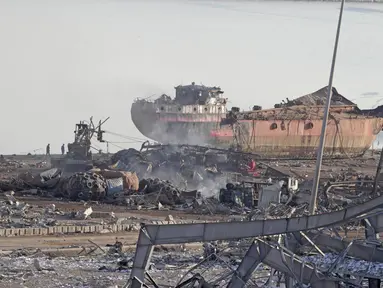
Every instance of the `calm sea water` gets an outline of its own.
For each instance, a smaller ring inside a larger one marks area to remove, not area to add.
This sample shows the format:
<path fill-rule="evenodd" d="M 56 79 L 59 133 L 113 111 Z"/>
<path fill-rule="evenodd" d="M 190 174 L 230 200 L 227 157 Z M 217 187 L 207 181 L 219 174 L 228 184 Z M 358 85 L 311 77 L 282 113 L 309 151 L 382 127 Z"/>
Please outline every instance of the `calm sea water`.
<path fill-rule="evenodd" d="M 221 86 L 230 100 L 229 104 L 247 109 L 255 105 L 270 107 L 287 97 L 291 99 L 314 91 L 327 85 L 340 3 L 309 2 L 217 1 L 187 1 L 81 0 L 73 1 L 55 0 L 1 0 L 0 5 L 0 78 L 0 94 L 3 109 L 0 114 L 2 129 L 1 153 L 18 153 L 46 147 L 47 142 L 51 144 L 52 153 L 59 152 L 61 144 L 72 141 L 74 124 L 93 115 L 96 120 L 112 116 L 104 129 L 129 136 L 144 138 L 130 121 L 130 106 L 134 98 L 166 93 L 173 95 L 173 86 L 193 82 Z M 346 3 L 334 83 L 339 92 L 364 108 L 382 104 L 383 83 L 381 79 L 383 40 L 381 29 L 383 25 L 383 5 Z M 108 141 L 127 141 L 107 134 Z M 126 147 L 137 143 L 121 143 L 116 145 Z"/>

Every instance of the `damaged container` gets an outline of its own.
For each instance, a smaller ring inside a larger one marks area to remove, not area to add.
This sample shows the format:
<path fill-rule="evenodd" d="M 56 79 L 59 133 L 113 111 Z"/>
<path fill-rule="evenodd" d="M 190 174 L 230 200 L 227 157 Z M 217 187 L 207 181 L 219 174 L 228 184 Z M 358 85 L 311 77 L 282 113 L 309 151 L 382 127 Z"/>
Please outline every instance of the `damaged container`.
<path fill-rule="evenodd" d="M 106 178 L 107 190 L 107 195 L 109 196 L 122 191 L 124 190 L 124 182 L 122 177 L 119 178 L 107 179 Z"/>

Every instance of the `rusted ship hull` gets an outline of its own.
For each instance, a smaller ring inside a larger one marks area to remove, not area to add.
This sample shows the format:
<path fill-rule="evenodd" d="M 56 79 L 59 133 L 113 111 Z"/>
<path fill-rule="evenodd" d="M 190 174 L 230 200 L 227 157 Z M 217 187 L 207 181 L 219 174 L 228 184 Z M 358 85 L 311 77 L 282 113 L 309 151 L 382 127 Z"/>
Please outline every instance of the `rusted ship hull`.
<path fill-rule="evenodd" d="M 223 91 L 218 87 L 211 87 L 196 85 L 193 81 L 192 85 L 176 86 L 176 95 L 174 99 L 164 94 L 152 102 L 145 100 L 138 100 L 133 103 L 131 113 L 133 122 L 141 133 L 149 138 L 162 143 L 171 144 L 209 145 L 219 148 L 234 148 L 272 158 L 284 157 L 289 158 L 315 158 L 319 146 L 324 110 L 328 89 L 324 87 L 312 93 L 291 100 L 287 98 L 270 109 L 264 109 L 254 104 L 252 111 L 242 111 L 237 107 L 233 107 L 228 112 L 226 107 L 227 99 L 223 97 Z M 360 110 L 357 105 L 343 96 L 333 87 L 329 115 L 324 152 L 324 157 L 353 157 L 362 155 L 370 148 L 377 135 L 383 128 L 382 107 L 370 110 Z"/>
<path fill-rule="evenodd" d="M 239 123 L 240 128 L 240 132 L 236 133 L 231 129 L 220 129 L 212 132 L 218 146 L 222 143 L 230 143 L 236 136 L 243 150 L 269 156 L 282 157 L 304 157 L 315 158 L 319 145 L 322 123 L 322 119 L 309 121 L 313 127 L 307 130 L 307 125 L 308 121 L 302 120 L 296 120 L 284 121 L 285 125 L 285 130 L 279 129 L 282 125 L 283 121 L 251 120 L 244 120 Z M 351 119 L 329 120 L 326 132 L 326 139 L 324 151 L 325 157 L 353 157 L 363 155 L 371 146 L 376 137 L 376 132 L 379 131 L 380 119 L 368 118 L 370 119 Z M 271 130 L 269 127 L 275 123 L 278 128 Z"/>
<path fill-rule="evenodd" d="M 134 103 L 131 110 L 132 120 L 140 132 L 147 137 L 161 143 L 204 145 L 211 145 L 218 148 L 227 148 L 240 146 L 243 151 L 255 153 L 267 157 L 295 157 L 314 158 L 319 144 L 322 123 L 322 119 L 310 120 L 295 119 L 291 120 L 240 120 L 234 125 L 221 125 L 221 121 L 226 115 L 212 114 L 183 114 L 158 112 L 156 105 L 149 103 Z M 353 157 L 363 155 L 370 147 L 380 130 L 382 122 L 380 118 L 364 118 L 358 119 L 352 118 L 330 119 L 327 129 L 325 148 L 325 157 Z M 276 129 L 271 129 L 271 125 L 276 125 Z"/>

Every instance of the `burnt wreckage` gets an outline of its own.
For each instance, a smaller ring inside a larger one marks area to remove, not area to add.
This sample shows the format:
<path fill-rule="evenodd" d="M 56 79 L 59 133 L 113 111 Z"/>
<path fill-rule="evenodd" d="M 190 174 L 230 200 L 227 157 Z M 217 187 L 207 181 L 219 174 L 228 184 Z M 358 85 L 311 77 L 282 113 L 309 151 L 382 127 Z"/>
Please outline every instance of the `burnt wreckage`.
<path fill-rule="evenodd" d="M 284 215 L 277 219 L 268 219 L 260 220 L 249 217 L 252 221 L 158 225 L 145 225 L 141 227 L 129 283 L 133 287 L 148 286 L 146 278 L 150 278 L 149 264 L 155 245 L 200 242 L 205 242 L 205 249 L 214 253 L 205 253 L 207 258 L 220 258 L 220 252 L 211 243 L 217 241 L 234 241 L 240 239 L 248 239 L 247 251 L 239 265 L 232 264 L 230 273 L 220 275 L 219 280 L 212 281 L 193 271 L 187 273 L 175 287 L 215 287 L 244 287 L 248 282 L 251 287 L 258 287 L 252 284 L 254 271 L 262 267 L 261 263 L 272 268 L 271 275 L 279 273 L 287 287 L 308 287 L 360 287 L 363 280 L 368 279 L 371 287 L 379 287 L 383 269 L 378 267 L 383 261 L 383 251 L 376 235 L 383 230 L 382 210 L 383 198 L 380 196 L 369 201 L 340 210 L 311 216 L 293 217 Z M 182 199 L 175 188 L 163 180 L 147 177 L 155 172 L 168 171 L 172 166 L 186 174 L 197 164 L 213 177 L 223 171 L 238 171 L 242 162 L 248 161 L 249 154 L 237 151 L 185 145 L 151 145 L 144 143 L 141 153 L 133 149 L 123 150 L 113 155 L 111 161 L 117 166 L 124 165 L 124 171 L 137 171 L 142 180 L 135 190 L 146 190 L 150 193 L 159 189 L 166 192 L 159 202 L 183 203 Z M 98 200 L 109 193 L 114 194 L 110 186 L 92 184 L 84 174 L 97 172 L 77 173 L 66 181 L 71 187 L 64 186 L 69 198 Z M 222 202 L 242 203 L 249 210 L 254 206 L 262 206 L 262 196 L 258 199 L 260 203 L 253 203 L 254 198 L 247 197 L 255 192 L 245 186 L 242 195 L 238 197 L 239 185 L 232 184 L 221 190 L 220 194 Z M 350 222 L 363 222 L 365 229 L 365 241 L 348 241 L 332 235 L 339 235 L 338 227 Z M 269 167 L 271 177 L 287 182 L 285 189 L 280 189 L 281 194 L 294 190 L 295 185 L 286 179 L 287 175 Z M 55 178 L 56 172 L 52 171 L 51 175 L 43 175 L 52 187 L 59 179 Z M 86 189 L 88 193 L 80 193 L 78 186 L 82 188 L 90 183 L 99 190 Z M 312 247 L 316 250 L 316 255 L 306 256 L 302 250 Z M 253 176 L 248 182 L 245 177 L 238 182 L 259 184 Z M 330 259 L 332 264 L 324 269 L 322 264 Z M 159 287 L 152 278 L 150 286 Z M 99 170 L 100 179 L 104 177 Z M 197 192 L 191 198 L 197 198 Z M 324 189 L 331 189 L 331 184 Z M 331 234 L 325 232 L 330 229 Z"/>
<path fill-rule="evenodd" d="M 383 232 L 383 212 L 382 208 L 383 198 L 380 196 L 364 203 L 333 212 L 309 216 L 273 219 L 233 222 L 156 225 L 142 225 L 137 244 L 131 275 L 128 284 L 132 287 L 161 287 L 150 275 L 149 267 L 155 245 L 176 244 L 182 244 L 194 242 L 205 242 L 204 249 L 209 249 L 209 253 L 205 253 L 205 260 L 191 268 L 178 283 L 175 287 L 265 287 L 254 284 L 253 273 L 262 268 L 261 264 L 268 265 L 271 269 L 270 275 L 271 279 L 277 270 L 287 287 L 361 287 L 363 281 L 367 279 L 370 287 L 379 288 L 383 274 L 380 267 L 383 262 L 383 250 L 379 241 L 379 233 Z M 236 269 L 233 265 L 230 272 L 211 282 L 197 272 L 198 267 L 213 257 L 215 259 L 220 258 L 219 251 L 210 244 L 219 241 L 236 241 L 240 239 L 248 239 L 249 247 Z M 351 222 L 362 222 L 365 229 L 365 240 L 357 241 L 349 241 L 333 235 L 339 235 L 339 227 Z M 195 146 L 179 145 L 185 149 L 189 149 L 198 154 Z M 280 177 L 285 177 L 275 169 L 271 169 L 270 173 Z M 317 252 L 307 257 L 302 251 L 313 250 Z M 173 146 L 161 146 L 163 150 Z M 345 181 L 333 185 L 345 185 Z M 227 190 L 233 189 L 232 185 L 228 185 Z M 331 261 L 327 268 L 323 264 Z M 332 189 L 330 184 L 325 190 Z M 146 143 L 143 148 L 149 148 Z M 247 201 L 245 206 L 250 206 Z M 220 193 L 222 198 L 224 193 Z"/>
<path fill-rule="evenodd" d="M 383 204 L 383 195 L 362 204 L 326 214 L 280 219 L 232 222 L 183 224 L 157 225 L 143 225 L 140 232 L 131 274 L 129 282 L 130 287 L 150 287 L 144 282 L 147 276 L 154 287 L 159 287 L 149 275 L 148 270 L 154 245 L 177 244 L 194 242 L 227 241 L 246 238 L 254 239 L 236 270 L 220 278 L 220 285 L 216 286 L 217 283 L 208 283 L 197 273 L 187 281 L 180 284 L 176 287 L 222 287 L 222 280 L 226 279 L 226 287 L 245 287 L 251 276 L 259 267 L 261 263 L 269 266 L 284 275 L 286 287 L 360 287 L 364 277 L 368 279 L 369 287 L 380 288 L 381 273 L 368 268 L 383 262 L 383 251 L 380 243 L 376 241 L 377 233 L 383 232 L 383 214 L 381 208 Z M 336 227 L 351 221 L 362 221 L 366 228 L 365 236 L 368 242 L 347 241 L 324 234 L 321 230 L 330 228 L 337 234 Z M 333 264 L 326 270 L 310 264 L 307 258 L 294 254 L 304 245 L 312 245 L 319 255 L 316 260 L 317 264 L 327 257 L 324 251 L 336 251 L 340 253 Z M 351 257 L 355 262 L 368 261 L 367 269 L 347 267 L 342 266 L 343 270 L 336 270 L 338 264 L 344 261 L 347 257 Z M 275 235 L 284 235 L 284 246 L 272 239 Z M 190 283 L 198 283 L 199 286 L 189 286 Z"/>

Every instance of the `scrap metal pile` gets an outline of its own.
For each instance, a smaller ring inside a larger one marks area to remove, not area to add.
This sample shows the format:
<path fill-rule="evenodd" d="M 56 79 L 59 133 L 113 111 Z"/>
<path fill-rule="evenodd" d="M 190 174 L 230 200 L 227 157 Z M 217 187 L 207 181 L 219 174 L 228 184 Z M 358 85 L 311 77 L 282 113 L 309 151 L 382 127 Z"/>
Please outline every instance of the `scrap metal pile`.
<path fill-rule="evenodd" d="M 152 167 L 156 164 L 157 170 L 166 171 L 165 165 L 161 166 L 163 158 L 158 154 L 153 154 L 151 158 L 148 155 L 133 149 L 128 149 L 119 152 L 112 156 L 109 162 L 105 163 L 99 163 L 100 168 L 96 167 L 85 172 L 79 172 L 68 175 L 63 173 L 61 169 L 53 168 L 43 172 L 32 173 L 30 172 L 23 172 L 16 176 L 6 179 L 0 181 L 0 191 L 10 191 L 10 190 L 38 195 L 47 195 L 65 198 L 69 200 L 99 201 L 112 202 L 118 204 L 119 200 L 128 198 L 135 199 L 140 199 L 140 204 L 135 201 L 128 201 L 131 204 L 142 205 L 142 200 L 151 205 L 157 205 L 158 201 L 162 205 L 180 205 L 185 204 L 185 197 L 190 199 L 190 194 L 196 197 L 198 193 L 194 190 L 187 192 L 178 185 L 174 184 L 168 180 L 161 180 L 155 177 L 156 173 L 152 173 Z M 169 177 L 179 177 L 181 184 L 185 183 L 184 179 L 172 171 L 168 173 Z M 120 201 L 123 204 L 127 204 L 127 201 Z M 137 175 L 141 176 L 141 182 Z M 181 195 L 184 191 L 186 196 Z"/>
<path fill-rule="evenodd" d="M 197 195 L 196 188 L 205 188 L 210 185 L 215 190 L 226 184 L 226 179 L 217 185 L 216 176 L 220 174 L 215 167 L 198 165 L 196 158 L 203 157 L 203 153 L 191 153 L 172 148 L 165 148 L 149 150 L 145 152 L 140 152 L 134 149 L 122 150 L 112 156 L 109 162 L 99 164 L 100 169 L 95 168 L 87 171 L 68 174 L 62 173 L 62 169 L 54 168 L 47 171 L 34 173 L 26 172 L 5 180 L 0 181 L 0 191 L 19 191 L 32 190 L 31 194 L 46 194 L 63 197 L 72 200 L 83 200 L 110 201 L 110 198 L 120 199 L 124 196 L 134 196 L 138 194 L 154 203 L 159 201 L 163 205 L 171 206 L 185 204 L 185 199 L 181 194 L 185 192 L 186 198 L 190 198 L 190 193 L 187 195 L 186 190 Z M 156 196 L 152 200 L 154 193 Z"/>
<path fill-rule="evenodd" d="M 5 227 L 25 226 L 38 227 L 53 225 L 58 218 L 51 215 L 61 213 L 53 209 L 37 211 L 17 201 L 9 190 L 30 194 L 65 198 L 69 200 L 98 201 L 123 205 L 135 209 L 160 209 L 164 207 L 200 214 L 220 214 L 233 215 L 225 218 L 229 222 L 162 225 L 145 225 L 141 230 L 132 269 L 131 281 L 139 284 L 149 277 L 147 269 L 154 245 L 196 242 L 205 242 L 203 261 L 191 270 L 185 271 L 177 287 L 189 287 L 193 283 L 202 287 L 244 287 L 245 283 L 250 283 L 251 287 L 273 285 L 277 286 L 279 282 L 293 282 L 299 286 L 308 285 L 312 287 L 336 287 L 341 284 L 359 286 L 367 277 L 372 284 L 378 278 L 383 260 L 380 244 L 373 237 L 382 230 L 381 207 L 383 203 L 379 185 L 376 193 L 371 192 L 374 178 L 367 174 L 346 169 L 341 173 L 331 168 L 321 188 L 319 196 L 318 215 L 310 216 L 307 210 L 311 185 L 305 170 L 299 175 L 299 168 L 305 165 L 293 163 L 286 170 L 283 163 L 257 163 L 256 171 L 247 165 L 250 155 L 229 151 L 219 151 L 193 146 L 155 146 L 143 151 L 131 149 L 119 151 L 106 162 L 97 164 L 90 170 L 67 175 L 56 167 L 42 172 L 23 172 L 12 178 L 0 181 L 0 189 L 5 192 L 6 200 L 1 205 L 1 218 Z M 228 270 L 214 276 L 205 275 L 204 271 L 219 261 L 221 267 L 226 266 Z M 341 237 L 360 232 L 368 240 L 348 241 Z M 256 279 L 260 275 L 267 277 L 263 283 Z M 80 215 L 87 215 L 92 212 L 87 210 Z M 64 214 L 64 218 L 77 217 Z"/>
<path fill-rule="evenodd" d="M 146 225 L 141 230 L 141 237 L 138 243 L 131 276 L 132 287 L 139 287 L 148 279 L 156 287 L 146 268 L 154 245 L 195 242 L 202 241 L 207 242 L 204 261 L 186 272 L 176 287 L 190 287 L 198 282 L 199 287 L 244 287 L 247 283 L 254 287 L 260 287 L 253 275 L 256 269 L 261 270 L 267 279 L 261 286 L 276 285 L 283 282 L 289 287 L 343 287 L 358 287 L 367 281 L 370 287 L 380 287 L 380 283 L 383 259 L 383 248 L 375 236 L 382 230 L 380 218 L 383 214 L 380 207 L 383 200 L 379 193 L 371 193 L 374 177 L 345 169 L 343 174 L 330 173 L 321 190 L 317 215 L 309 217 L 308 205 L 310 181 L 304 181 L 294 182 L 292 176 L 266 165 L 261 173 L 258 181 L 250 181 L 241 173 L 239 183 L 230 183 L 226 176 L 226 185 L 221 185 L 219 192 L 213 197 L 203 197 L 189 206 L 198 212 L 217 213 L 224 211 L 228 213 L 247 214 L 238 222 L 171 225 Z M 203 158 L 190 147 L 181 147 L 193 151 L 189 154 L 179 150 L 166 158 L 166 148 L 159 151 L 150 150 L 141 161 L 151 164 L 151 173 L 163 165 L 182 172 L 183 165 L 199 165 L 190 176 L 190 180 L 197 176 L 202 184 L 207 177 L 216 178 L 227 172 L 228 157 L 223 161 L 207 161 L 206 150 Z M 228 262 L 221 254 L 224 249 L 218 247 L 214 240 L 225 241 L 250 238 L 248 251 L 243 254 L 243 244 L 237 253 L 232 246 L 230 253 L 235 255 L 236 260 Z M 213 279 L 204 277 L 202 272 L 208 270 L 209 262 L 218 260 L 232 268 L 226 273 L 222 273 Z M 350 241 L 342 237 L 361 232 L 359 241 Z M 238 172 L 244 161 L 240 159 L 234 164 Z M 214 167 L 212 176 L 207 172 Z M 245 257 L 238 263 L 240 255 Z M 150 187 L 142 183 L 141 187 Z M 156 185 L 163 182 L 156 180 Z M 169 161 L 173 157 L 178 160 Z"/>
<path fill-rule="evenodd" d="M 79 220 L 84 220 L 88 217 L 83 217 L 87 213 L 90 215 L 92 211 L 91 208 L 84 209 L 84 211 L 78 211 L 75 213 L 69 212 L 69 213 L 61 211 L 56 208 L 55 204 L 50 204 L 43 207 L 38 205 L 34 205 L 26 203 L 17 199 L 14 191 L 4 192 L 5 199 L 0 202 L 0 229 L 9 228 L 45 228 L 58 225 L 69 224 L 74 219 Z M 77 222 L 76 225 L 85 225 L 88 223 Z"/>
<path fill-rule="evenodd" d="M 337 211 L 310 216 L 234 222 L 157 225 L 146 225 L 142 227 L 136 249 L 130 281 L 130 287 L 143 287 L 153 282 L 161 288 L 161 284 L 155 283 L 147 269 L 155 245 L 174 244 L 181 244 L 193 242 L 204 242 L 204 260 L 186 271 L 182 271 L 183 277 L 178 281 L 185 284 L 171 287 L 186 287 L 197 278 L 208 287 L 361 287 L 367 284 L 371 287 L 380 287 L 380 282 L 383 277 L 383 248 L 376 235 L 383 231 L 382 213 L 383 195 L 361 204 Z M 350 241 L 338 235 L 345 233 L 339 227 L 348 223 L 363 223 L 364 227 L 360 240 Z M 217 268 L 218 262 L 220 267 L 228 267 L 217 275 L 208 272 Z M 282 282 L 285 286 L 280 286 Z"/>
<path fill-rule="evenodd" d="M 38 173 L 24 172 L 12 178 L 0 181 L 0 191 L 29 191 L 33 194 L 42 195 L 51 195 L 72 200 L 83 200 L 104 201 L 110 203 L 128 205 L 134 208 L 146 206 L 154 207 L 165 205 L 169 207 L 197 213 L 251 214 L 252 216 L 261 214 L 267 218 L 269 213 L 265 209 L 271 205 L 282 205 L 281 211 L 285 211 L 285 215 L 303 215 L 306 211 L 308 200 L 308 194 L 311 184 L 304 176 L 299 178 L 296 174 L 282 169 L 284 163 L 258 163 L 255 177 L 247 165 L 251 155 L 234 151 L 195 146 L 182 145 L 178 146 L 144 144 L 141 152 L 134 149 L 122 150 L 113 155 L 107 162 L 97 163 L 97 167 L 85 172 L 79 172 L 69 175 L 62 173 L 62 169 L 54 168 Z M 351 204 L 365 201 L 373 196 L 368 192 L 373 181 L 369 175 L 360 175 L 347 169 L 343 174 L 342 182 L 331 182 L 335 180 L 332 176 L 320 195 L 320 211 L 324 212 L 336 210 Z M 297 163 L 293 163 L 290 169 L 297 167 Z M 295 212 L 287 212 L 287 208 Z M 344 193 L 346 187 L 348 192 Z"/>

